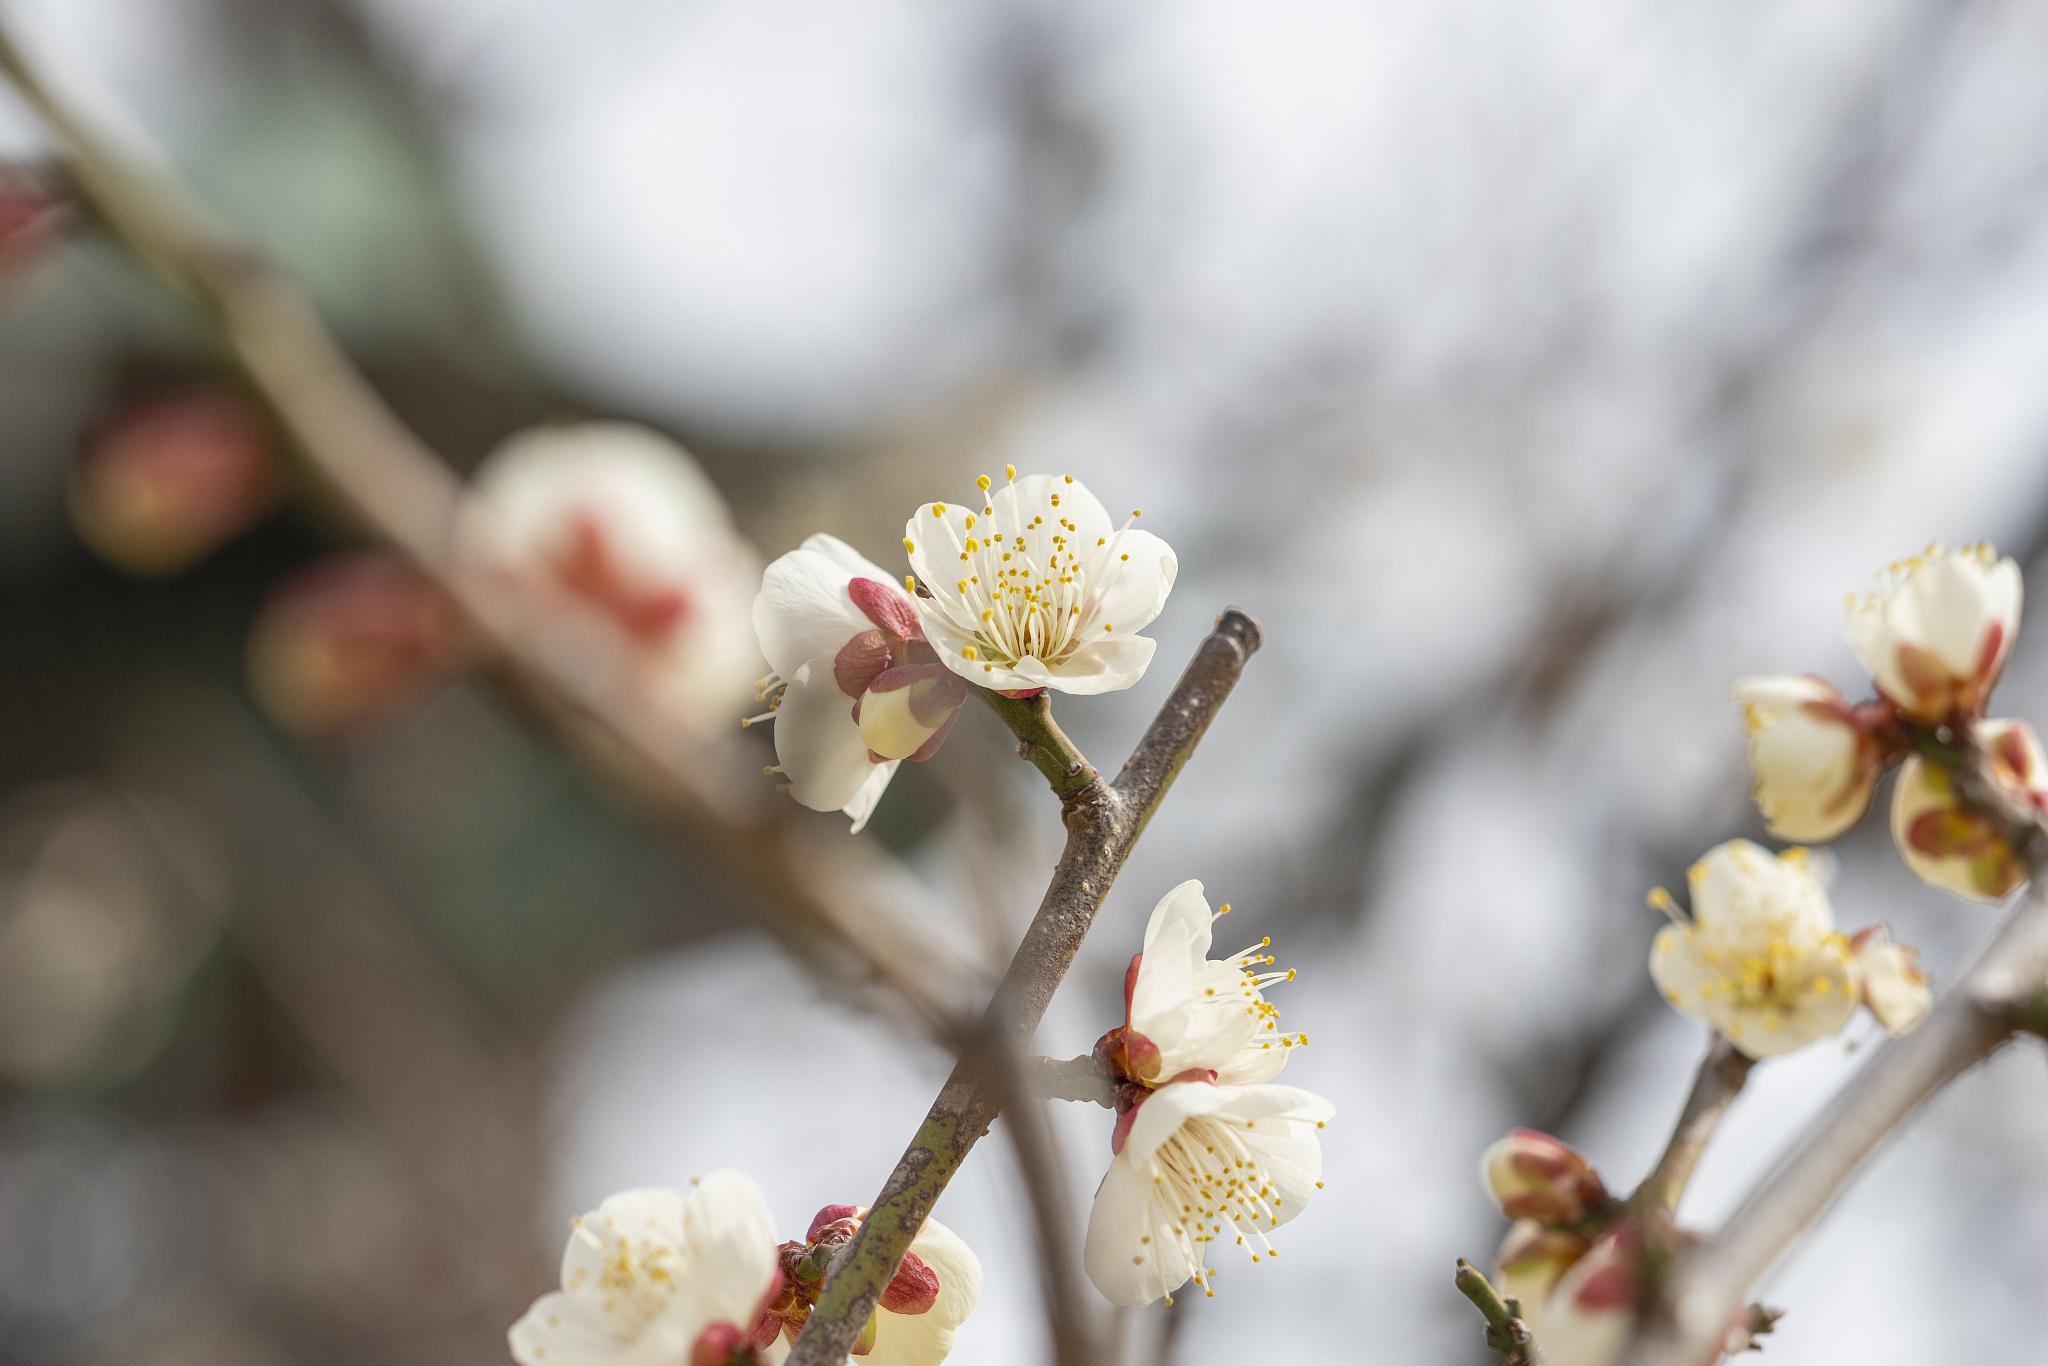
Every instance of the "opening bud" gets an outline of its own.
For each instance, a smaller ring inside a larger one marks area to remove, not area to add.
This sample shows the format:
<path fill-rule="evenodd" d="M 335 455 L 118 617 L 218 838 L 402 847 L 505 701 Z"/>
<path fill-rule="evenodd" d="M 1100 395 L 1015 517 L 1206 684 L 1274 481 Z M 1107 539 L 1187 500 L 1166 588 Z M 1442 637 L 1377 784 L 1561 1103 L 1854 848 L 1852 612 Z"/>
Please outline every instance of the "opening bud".
<path fill-rule="evenodd" d="M 1519 1127 L 1491 1146 L 1482 1158 L 1482 1179 L 1505 1215 L 1511 1219 L 1528 1220 L 1547 1227 L 1577 1225 L 1605 1211 L 1612 1201 L 1600 1177 L 1582 1155 L 1553 1136 Z"/>

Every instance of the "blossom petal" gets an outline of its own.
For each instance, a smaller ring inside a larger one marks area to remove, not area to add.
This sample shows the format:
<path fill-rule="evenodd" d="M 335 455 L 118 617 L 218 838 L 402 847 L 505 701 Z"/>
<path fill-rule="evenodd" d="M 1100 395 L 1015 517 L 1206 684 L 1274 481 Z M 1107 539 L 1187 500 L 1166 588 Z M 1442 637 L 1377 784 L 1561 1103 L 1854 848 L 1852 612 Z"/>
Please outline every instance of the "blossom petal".
<path fill-rule="evenodd" d="M 872 765 L 870 774 L 841 810 L 851 819 L 850 833 L 858 834 L 863 830 L 897 769 L 901 761 L 890 761 L 882 764 Z"/>
<path fill-rule="evenodd" d="M 1104 585 L 1091 595 L 1091 605 L 1083 612 L 1083 630 L 1090 638 L 1102 633 L 1103 624 L 1111 625 L 1117 635 L 1135 634 L 1158 617 L 1177 579 L 1177 557 L 1165 541 L 1149 532 L 1133 528 L 1120 533 L 1098 552 L 1100 559 L 1089 566 L 1089 580 Z"/>
<path fill-rule="evenodd" d="M 601 1318 L 593 1315 L 580 1297 L 559 1291 L 542 1296 L 508 1331 L 508 1342 L 512 1357 L 523 1366 L 611 1366 L 627 1342 Z"/>
<path fill-rule="evenodd" d="M 1205 896 L 1204 884 L 1198 879 L 1189 879 L 1170 890 L 1155 906 L 1148 921 L 1143 950 L 1149 959 L 1163 931 L 1169 926 L 1178 925 L 1184 932 L 1184 942 L 1193 967 L 1208 957 L 1212 944 L 1213 912 Z"/>
<path fill-rule="evenodd" d="M 686 1294 L 697 1304 L 705 1322 L 750 1327 L 776 1275 L 778 1239 L 774 1223 L 759 1188 L 743 1174 L 725 1169 L 702 1177 L 689 1194 L 684 1213 L 684 1246 L 688 1260 Z"/>
<path fill-rule="evenodd" d="M 1324 1122 L 1334 1115 L 1334 1107 L 1324 1098 L 1299 1088 L 1280 1085 L 1225 1086 L 1198 1082 L 1179 1082 L 1159 1088 L 1140 1107 L 1120 1160 L 1142 1165 L 1190 1118 L 1211 1115 L 1245 1121 Z"/>
<path fill-rule="evenodd" d="M 982 1285 L 982 1269 L 978 1258 L 964 1239 L 938 1220 L 927 1218 L 909 1248 L 938 1276 L 940 1296 L 924 1317 L 955 1327 L 966 1320 L 978 1301 Z"/>
<path fill-rule="evenodd" d="M 818 533 L 768 566 L 753 607 L 753 624 L 764 655 L 775 672 L 788 679 L 808 660 L 833 656 L 854 636 L 873 627 L 847 592 L 852 579 L 865 577 L 888 585 L 895 580 L 835 537 Z"/>
<path fill-rule="evenodd" d="M 1097 695 L 1129 688 L 1139 681 L 1156 652 L 1156 641 L 1143 636 L 1102 640 L 1078 647 L 1068 659 L 1053 667 L 1029 657 L 1019 660 L 1013 673 L 1024 680 L 1019 686 L 1047 687 L 1073 695 Z"/>
<path fill-rule="evenodd" d="M 1112 1163 L 1094 1198 L 1084 1244 L 1084 1265 L 1092 1282 L 1112 1304 L 1129 1307 L 1145 1306 L 1185 1284 L 1196 1272 L 1198 1263 L 1185 1239 L 1170 1234 L 1171 1222 L 1158 1210 L 1155 1184 L 1138 1166 L 1120 1159 Z"/>
<path fill-rule="evenodd" d="M 790 793 L 799 803 L 818 811 L 845 810 L 855 818 L 857 830 L 888 781 L 875 775 L 883 767 L 873 763 L 851 712 L 851 703 L 835 685 L 829 657 L 806 662 L 790 677 L 774 722 L 774 739 L 780 768 L 790 782 Z"/>

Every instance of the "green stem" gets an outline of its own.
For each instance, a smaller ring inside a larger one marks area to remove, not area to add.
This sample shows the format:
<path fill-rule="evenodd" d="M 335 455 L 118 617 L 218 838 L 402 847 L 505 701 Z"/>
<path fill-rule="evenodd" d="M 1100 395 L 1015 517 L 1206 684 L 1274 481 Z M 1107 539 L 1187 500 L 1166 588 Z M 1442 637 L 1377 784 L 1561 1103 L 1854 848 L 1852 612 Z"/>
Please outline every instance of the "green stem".
<path fill-rule="evenodd" d="M 1096 770 L 1063 732 L 1052 715 L 1049 691 L 1042 691 L 1028 698 L 1012 698 L 994 690 L 976 689 L 980 697 L 1017 737 L 1019 756 L 1037 768 L 1063 803 L 1074 800 L 1099 778 Z"/>

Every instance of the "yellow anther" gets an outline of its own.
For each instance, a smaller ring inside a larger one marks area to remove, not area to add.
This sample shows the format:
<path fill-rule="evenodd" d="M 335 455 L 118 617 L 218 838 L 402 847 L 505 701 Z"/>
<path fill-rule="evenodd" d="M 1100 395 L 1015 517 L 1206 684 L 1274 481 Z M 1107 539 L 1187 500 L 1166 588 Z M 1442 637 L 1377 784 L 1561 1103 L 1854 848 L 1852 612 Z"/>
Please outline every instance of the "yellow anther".
<path fill-rule="evenodd" d="M 932 514 L 935 518 L 943 517 L 947 509 L 943 502 L 936 502 L 930 506 Z"/>
<path fill-rule="evenodd" d="M 1016 476 L 1016 468 L 1014 464 L 1006 464 L 1005 469 L 1007 479 L 1014 480 Z"/>
<path fill-rule="evenodd" d="M 963 657 L 969 660 L 975 660 L 979 659 L 979 653 L 976 646 L 970 644 L 963 647 L 962 653 Z"/>
<path fill-rule="evenodd" d="M 992 482 L 991 478 L 985 474 L 978 475 L 975 482 L 978 488 L 985 492 L 991 488 Z"/>
<path fill-rule="evenodd" d="M 905 537 L 902 542 L 903 546 L 907 553 L 915 553 L 915 545 L 912 539 Z"/>

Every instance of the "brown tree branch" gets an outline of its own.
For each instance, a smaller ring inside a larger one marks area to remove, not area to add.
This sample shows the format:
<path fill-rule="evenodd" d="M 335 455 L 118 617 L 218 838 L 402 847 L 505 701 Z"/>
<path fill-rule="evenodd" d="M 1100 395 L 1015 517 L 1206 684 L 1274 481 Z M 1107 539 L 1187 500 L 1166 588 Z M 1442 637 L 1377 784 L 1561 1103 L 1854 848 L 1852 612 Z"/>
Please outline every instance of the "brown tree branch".
<path fill-rule="evenodd" d="M 1667 1145 L 1656 1164 L 1629 1199 L 1632 1209 L 1673 1214 L 1707 1143 L 1744 1085 L 1755 1062 L 1717 1034 L 1711 1043 Z"/>
<path fill-rule="evenodd" d="M 339 348 L 302 296 L 257 253 L 227 232 L 176 183 L 113 148 L 78 117 L 4 28 L 0 28 L 0 68 L 51 130 L 77 196 L 142 260 L 220 321 L 236 360 L 294 440 L 307 471 L 374 537 L 399 550 L 436 583 L 465 617 L 500 685 L 559 731 L 569 749 L 608 785 L 634 797 L 748 892 L 764 926 L 830 980 L 880 985 L 936 1036 L 950 1037 L 975 974 L 949 957 L 879 890 L 903 879 L 873 845 L 816 839 L 792 805 L 774 798 L 735 745 L 707 746 L 690 741 L 607 681 L 604 671 L 579 672 L 565 662 L 569 652 L 533 650 L 527 643 L 545 629 L 498 599 L 475 591 L 451 561 L 449 537 L 462 492 L 450 469 L 391 413 Z"/>
<path fill-rule="evenodd" d="M 1020 1050 L 1029 1041 L 1138 837 L 1262 641 L 1259 626 L 1248 614 L 1230 608 L 1224 612 L 1114 782 L 1106 782 L 1078 755 L 1058 765 L 1033 761 L 1061 799 L 1068 838 L 1045 895 L 983 1018 L 982 1032 Z M 969 1044 L 877 1197 L 857 1237 L 842 1254 L 824 1284 L 814 1311 L 789 1357 L 789 1366 L 841 1366 L 919 1228 L 973 1146 L 992 1124 L 1000 1110 L 1001 1088 L 991 1081 L 987 1050 Z M 1037 749 L 1051 742 L 1034 713 L 1013 726 L 1021 743 Z M 1078 787 L 1067 779 L 1075 762 L 1091 775 Z"/>

